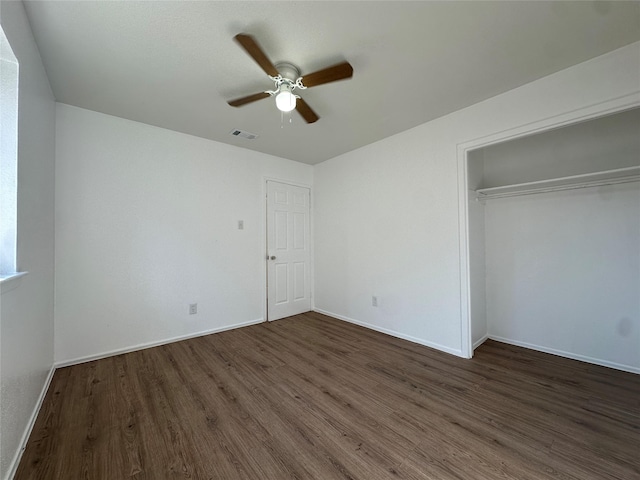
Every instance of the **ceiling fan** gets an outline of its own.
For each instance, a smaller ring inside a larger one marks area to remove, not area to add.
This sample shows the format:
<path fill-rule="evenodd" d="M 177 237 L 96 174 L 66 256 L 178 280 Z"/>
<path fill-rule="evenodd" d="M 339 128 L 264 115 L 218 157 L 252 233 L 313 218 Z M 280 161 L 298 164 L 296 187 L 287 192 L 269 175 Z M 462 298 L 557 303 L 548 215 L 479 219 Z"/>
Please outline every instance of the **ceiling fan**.
<path fill-rule="evenodd" d="M 240 45 L 256 62 L 275 84 L 275 89 L 257 93 L 236 99 L 227 103 L 234 107 L 239 107 L 264 98 L 275 97 L 276 105 L 279 110 L 286 112 L 296 109 L 307 123 L 314 123 L 320 118 L 300 96 L 293 93 L 296 89 L 300 90 L 352 77 L 354 68 L 346 61 L 301 77 L 298 68 L 291 64 L 284 62 L 273 65 L 254 38 L 245 34 L 238 34 L 234 38 Z"/>

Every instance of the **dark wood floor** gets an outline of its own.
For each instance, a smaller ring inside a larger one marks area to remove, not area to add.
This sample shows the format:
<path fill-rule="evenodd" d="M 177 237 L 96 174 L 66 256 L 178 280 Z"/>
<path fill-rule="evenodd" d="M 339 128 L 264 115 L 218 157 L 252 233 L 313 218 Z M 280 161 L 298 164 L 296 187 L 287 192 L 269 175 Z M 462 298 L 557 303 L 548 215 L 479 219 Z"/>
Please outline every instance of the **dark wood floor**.
<path fill-rule="evenodd" d="M 269 324 L 261 324 L 57 370 L 15 479 L 252 479 L 520 479 L 640 479 L 640 376 L 488 341 L 478 349 L 473 360 L 465 360 L 311 312 Z"/>

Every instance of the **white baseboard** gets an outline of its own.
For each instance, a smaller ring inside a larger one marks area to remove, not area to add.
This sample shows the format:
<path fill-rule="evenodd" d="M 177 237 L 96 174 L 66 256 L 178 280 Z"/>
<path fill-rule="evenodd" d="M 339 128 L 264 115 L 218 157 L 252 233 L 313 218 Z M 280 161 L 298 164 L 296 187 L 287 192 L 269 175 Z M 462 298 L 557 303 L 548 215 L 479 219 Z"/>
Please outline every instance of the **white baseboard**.
<path fill-rule="evenodd" d="M 30 436 L 50 385 L 56 369 L 54 365 L 52 365 L 46 378 L 42 389 L 33 411 L 30 417 L 22 437 L 19 444 L 19 448 L 16 452 L 9 466 L 7 479 L 13 479 L 15 475 L 24 451 L 25 451 L 27 442 Z"/>
<path fill-rule="evenodd" d="M 632 373 L 640 374 L 640 368 L 629 365 L 621 364 L 591 357 L 570 352 L 568 352 L 534 344 L 519 341 L 493 335 L 489 335 L 489 339 L 494 340 L 499 342 L 531 349 L 534 350 L 580 361 Z"/>
<path fill-rule="evenodd" d="M 154 347 L 189 339 L 247 326 L 264 322 L 263 318 L 253 320 L 202 331 L 181 336 L 173 337 L 157 341 L 149 342 L 113 350 L 97 354 L 56 362 L 54 367 L 59 368 L 88 362 L 105 358 L 122 354 Z"/>
<path fill-rule="evenodd" d="M 484 336 L 475 342 L 474 341 L 472 349 L 474 350 L 480 346 L 482 344 L 488 339 L 489 339 L 489 335 L 487 334 L 484 335 Z"/>
<path fill-rule="evenodd" d="M 456 356 L 465 358 L 461 351 L 432 342 L 395 331 L 357 320 L 341 315 L 316 308 L 314 308 L 313 311 L 329 316 L 376 331 L 395 337 L 399 338 L 451 354 Z"/>

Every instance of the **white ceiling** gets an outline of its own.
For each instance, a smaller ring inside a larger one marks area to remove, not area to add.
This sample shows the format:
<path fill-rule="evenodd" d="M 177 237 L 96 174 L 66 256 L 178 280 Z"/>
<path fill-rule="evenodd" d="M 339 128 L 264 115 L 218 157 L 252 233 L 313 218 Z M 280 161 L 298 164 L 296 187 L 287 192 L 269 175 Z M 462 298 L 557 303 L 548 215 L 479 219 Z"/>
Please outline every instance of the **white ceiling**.
<path fill-rule="evenodd" d="M 25 1 L 26 9 L 57 101 L 306 163 L 314 164 L 381 139 L 625 45 L 640 40 L 640 2 L 557 2 L 525 1 L 497 2 L 301 1 L 297 2 L 183 1 Z M 269 89 L 274 86 L 260 68 L 231 38 L 242 31 L 255 37 L 273 62 L 290 61 L 305 74 L 347 59 L 355 69 L 352 79 L 316 87 L 300 93 L 321 118 L 317 123 L 307 125 L 295 111 L 283 121 L 271 98 L 237 108 L 228 106 L 226 100 Z M 232 137 L 229 131 L 238 128 L 260 135 L 255 141 Z"/>

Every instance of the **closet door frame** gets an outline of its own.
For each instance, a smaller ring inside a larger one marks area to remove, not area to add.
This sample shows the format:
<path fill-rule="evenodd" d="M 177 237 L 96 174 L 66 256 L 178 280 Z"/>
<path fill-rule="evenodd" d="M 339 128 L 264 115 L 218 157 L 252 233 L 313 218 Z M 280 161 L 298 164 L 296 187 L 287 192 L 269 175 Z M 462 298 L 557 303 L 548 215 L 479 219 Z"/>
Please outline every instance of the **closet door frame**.
<path fill-rule="evenodd" d="M 468 176 L 468 156 L 471 151 L 507 141 L 512 140 L 590 120 L 635 108 L 640 107 L 640 92 L 635 92 L 628 95 L 575 110 L 545 118 L 535 122 L 491 134 L 480 138 L 459 143 L 457 147 L 458 193 L 459 219 L 459 232 L 460 284 L 461 352 L 463 357 L 472 359 L 473 353 L 471 302 L 469 237 L 469 218 L 468 205 L 469 199 Z"/>

